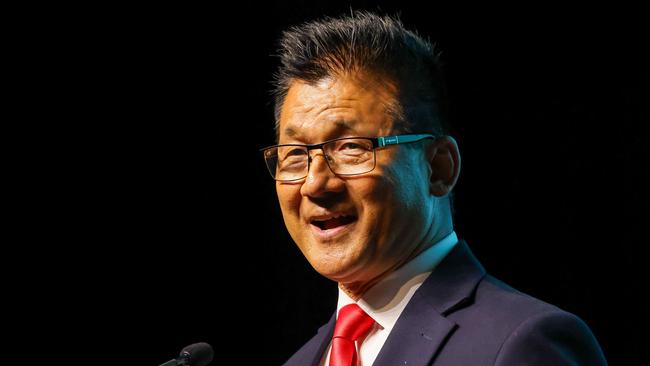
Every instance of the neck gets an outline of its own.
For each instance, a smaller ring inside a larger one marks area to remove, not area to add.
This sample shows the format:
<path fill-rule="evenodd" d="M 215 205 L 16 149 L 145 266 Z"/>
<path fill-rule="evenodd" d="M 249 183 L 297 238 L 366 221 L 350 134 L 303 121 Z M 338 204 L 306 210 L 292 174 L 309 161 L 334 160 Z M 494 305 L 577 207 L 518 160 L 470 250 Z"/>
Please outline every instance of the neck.
<path fill-rule="evenodd" d="M 431 223 L 419 241 L 419 244 L 403 259 L 396 262 L 389 268 L 370 280 L 364 281 L 339 282 L 339 287 L 356 302 L 371 288 L 385 277 L 413 259 L 426 250 L 450 234 L 453 230 L 453 224 L 449 199 L 446 199 L 440 199 L 436 200 L 429 222 Z"/>
<path fill-rule="evenodd" d="M 426 245 L 419 246 L 408 256 L 402 261 L 398 262 L 390 268 L 369 281 L 343 282 L 338 283 L 340 289 L 356 302 L 369 290 L 383 279 L 401 267 L 415 258 L 427 249 L 431 248 L 434 244 L 439 242 L 453 232 L 453 228 L 449 228 L 449 229 L 434 236 L 432 240 L 428 241 Z"/>

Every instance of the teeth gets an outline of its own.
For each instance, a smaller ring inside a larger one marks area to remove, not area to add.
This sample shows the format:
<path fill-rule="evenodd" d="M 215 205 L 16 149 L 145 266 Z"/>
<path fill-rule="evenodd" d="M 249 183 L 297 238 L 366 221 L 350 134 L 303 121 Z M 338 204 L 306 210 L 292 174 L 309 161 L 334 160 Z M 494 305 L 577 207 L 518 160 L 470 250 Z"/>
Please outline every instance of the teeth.
<path fill-rule="evenodd" d="M 316 221 L 321 222 L 330 220 L 334 219 L 338 219 L 343 217 L 347 217 L 349 215 L 343 214 L 334 214 L 334 215 L 322 217 L 322 218 L 313 219 L 312 221 Z"/>

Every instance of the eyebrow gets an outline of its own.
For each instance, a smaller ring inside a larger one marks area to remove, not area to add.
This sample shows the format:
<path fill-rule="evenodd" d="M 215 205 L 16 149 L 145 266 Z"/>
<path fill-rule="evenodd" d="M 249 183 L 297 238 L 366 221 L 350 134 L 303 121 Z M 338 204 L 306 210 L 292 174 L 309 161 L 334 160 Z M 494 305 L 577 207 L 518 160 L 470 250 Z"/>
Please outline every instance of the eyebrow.
<path fill-rule="evenodd" d="M 350 123 L 354 121 L 339 120 L 333 121 L 334 127 L 332 132 L 345 131 L 356 131 Z M 285 135 L 293 138 L 300 137 L 302 134 L 296 130 L 291 127 L 287 127 L 283 130 Z"/>

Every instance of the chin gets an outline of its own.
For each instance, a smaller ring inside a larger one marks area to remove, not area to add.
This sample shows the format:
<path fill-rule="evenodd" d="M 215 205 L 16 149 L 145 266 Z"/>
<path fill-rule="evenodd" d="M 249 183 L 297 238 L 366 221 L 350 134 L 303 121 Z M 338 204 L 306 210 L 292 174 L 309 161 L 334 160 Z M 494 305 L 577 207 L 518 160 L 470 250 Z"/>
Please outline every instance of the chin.
<path fill-rule="evenodd" d="M 364 266 L 358 258 L 347 256 L 340 261 L 332 261 L 332 256 L 325 256 L 326 258 L 322 257 L 311 259 L 310 262 L 316 271 L 323 276 L 331 280 L 338 282 L 354 282 L 359 281 L 359 270 Z"/>

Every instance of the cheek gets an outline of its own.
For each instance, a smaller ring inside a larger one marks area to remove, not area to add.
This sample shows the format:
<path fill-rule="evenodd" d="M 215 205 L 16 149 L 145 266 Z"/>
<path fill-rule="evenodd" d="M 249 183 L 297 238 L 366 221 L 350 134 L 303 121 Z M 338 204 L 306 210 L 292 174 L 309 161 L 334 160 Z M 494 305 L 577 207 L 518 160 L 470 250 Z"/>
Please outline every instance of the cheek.
<path fill-rule="evenodd" d="M 394 164 L 387 175 L 391 181 L 391 186 L 393 187 L 396 203 L 406 209 L 415 205 L 420 206 L 426 198 L 428 189 L 428 179 L 426 163 L 415 151 L 410 154 L 402 157 L 400 164 Z"/>
<path fill-rule="evenodd" d="M 282 185 L 278 184 L 276 187 L 276 191 L 281 210 L 283 215 L 286 220 L 293 217 L 299 216 L 299 211 L 300 207 L 301 197 L 299 189 L 299 186 L 287 185 Z"/>
<path fill-rule="evenodd" d="M 367 184 L 357 188 L 356 194 L 360 201 L 365 219 L 365 223 L 368 227 L 366 229 L 366 234 L 370 237 L 375 237 L 388 227 L 393 216 L 392 212 L 395 206 L 395 192 L 392 186 L 392 180 L 385 175 L 373 177 L 371 184 Z"/>
<path fill-rule="evenodd" d="M 410 220 L 420 212 L 426 199 L 426 178 L 416 166 L 406 163 L 401 165 L 395 164 L 391 167 L 385 167 L 380 175 L 374 181 L 372 186 L 364 187 L 363 194 L 364 208 L 368 210 L 367 214 L 368 222 L 374 232 L 370 232 L 369 235 L 378 235 L 384 237 L 392 237 L 397 234 L 402 225 L 408 228 Z"/>

